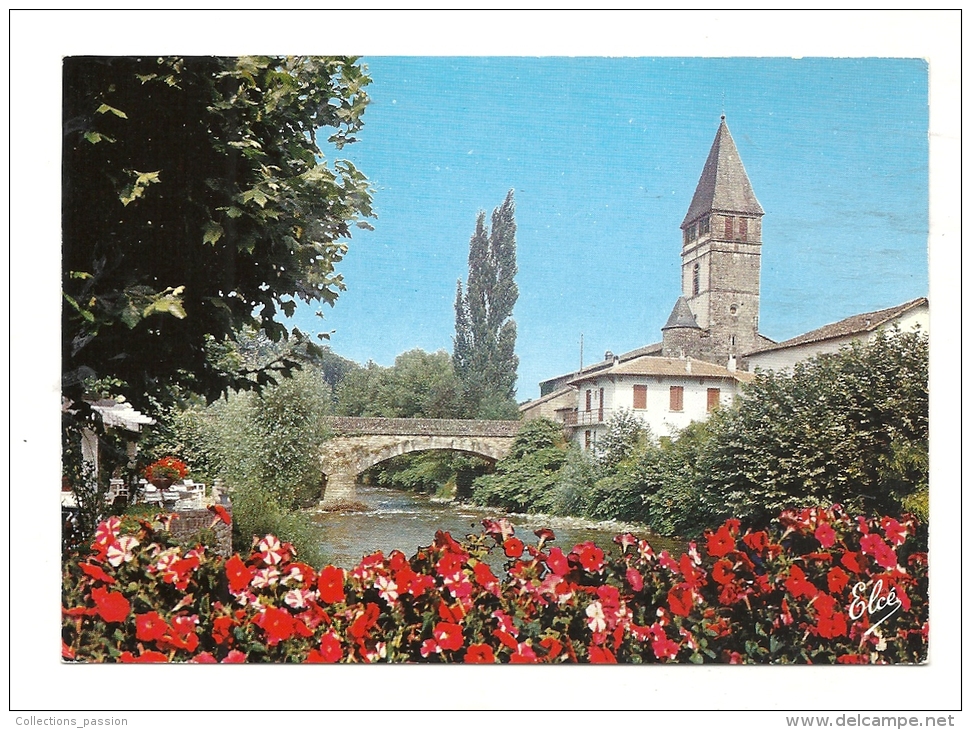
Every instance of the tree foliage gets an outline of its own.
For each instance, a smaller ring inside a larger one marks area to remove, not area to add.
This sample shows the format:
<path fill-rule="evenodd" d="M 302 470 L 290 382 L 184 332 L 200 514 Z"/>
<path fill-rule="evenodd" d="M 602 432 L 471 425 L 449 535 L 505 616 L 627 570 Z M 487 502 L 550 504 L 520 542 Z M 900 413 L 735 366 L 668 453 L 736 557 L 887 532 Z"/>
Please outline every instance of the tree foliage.
<path fill-rule="evenodd" d="M 337 150 L 355 139 L 367 101 L 367 71 L 352 58 L 260 57 L 223 58 L 77 57 L 64 59 L 63 95 L 63 382 L 66 396 L 79 403 L 86 380 L 114 377 L 115 392 L 142 409 L 176 385 L 213 399 L 228 389 L 257 388 L 273 381 L 273 372 L 289 373 L 298 363 L 285 355 L 256 373 L 225 368 L 218 355 L 242 328 L 252 326 L 279 342 L 290 333 L 275 317 L 293 312 L 297 301 L 333 303 L 344 286 L 335 266 L 344 256 L 352 225 L 371 215 L 369 186 L 364 176 L 348 161 L 324 162 L 316 131 L 329 129 L 328 145 Z"/>
<path fill-rule="evenodd" d="M 513 194 L 511 189 L 501 206 L 492 211 L 491 230 L 486 227 L 484 210 L 479 212 L 469 248 L 469 269 L 465 294 L 458 280 L 455 305 L 456 325 L 453 355 L 455 370 L 462 382 L 469 415 L 490 418 L 499 417 L 516 418 L 519 412 L 507 406 L 514 403 L 518 358 L 515 354 L 516 324 L 512 317 L 519 291 L 514 279 L 517 272 L 515 206 Z"/>
<path fill-rule="evenodd" d="M 855 343 L 835 354 L 821 355 L 796 365 L 792 373 L 760 373 L 733 407 L 716 414 L 707 424 L 694 426 L 672 446 L 648 457 L 643 473 L 652 527 L 666 533 L 692 534 L 700 524 L 731 516 L 762 524 L 783 509 L 836 504 L 864 514 L 901 514 L 928 486 L 928 342 L 926 334 L 897 332 L 879 335 L 869 343 Z"/>
<path fill-rule="evenodd" d="M 495 473 L 480 477 L 474 481 L 473 501 L 486 506 L 493 506 L 517 512 L 551 512 L 555 505 L 555 489 L 561 470 L 565 463 L 568 449 L 563 434 L 561 425 L 546 419 L 535 419 L 524 422 L 512 445 L 509 455 L 497 463 Z"/>
<path fill-rule="evenodd" d="M 383 368 L 370 361 L 365 367 L 351 370 L 345 374 L 336 389 L 336 411 L 338 415 L 355 416 L 415 418 L 455 418 L 462 414 L 462 386 L 454 371 L 451 359 L 445 350 L 430 354 L 418 348 L 398 355 L 392 368 Z"/>

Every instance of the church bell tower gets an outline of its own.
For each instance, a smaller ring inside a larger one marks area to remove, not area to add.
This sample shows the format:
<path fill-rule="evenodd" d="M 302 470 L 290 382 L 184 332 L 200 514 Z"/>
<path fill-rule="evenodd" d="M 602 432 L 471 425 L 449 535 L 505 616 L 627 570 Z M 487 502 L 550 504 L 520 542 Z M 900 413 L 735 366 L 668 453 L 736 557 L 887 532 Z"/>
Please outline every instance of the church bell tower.
<path fill-rule="evenodd" d="M 687 213 L 682 224 L 682 294 L 699 327 L 698 354 L 702 359 L 725 366 L 729 360 L 757 349 L 760 338 L 758 334 L 762 208 L 757 200 L 723 115 L 720 124 Z"/>

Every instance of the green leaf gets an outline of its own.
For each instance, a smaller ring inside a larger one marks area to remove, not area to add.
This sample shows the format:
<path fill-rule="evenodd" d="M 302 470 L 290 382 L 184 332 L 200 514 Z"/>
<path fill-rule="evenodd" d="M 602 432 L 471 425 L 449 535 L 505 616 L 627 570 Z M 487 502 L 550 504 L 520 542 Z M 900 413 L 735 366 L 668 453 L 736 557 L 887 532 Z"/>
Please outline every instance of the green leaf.
<path fill-rule="evenodd" d="M 213 244 L 217 243 L 224 233 L 223 227 L 219 224 L 210 220 L 205 227 L 203 239 L 203 243 Z"/>
<path fill-rule="evenodd" d="M 120 118 L 124 119 L 128 118 L 126 114 L 120 110 L 103 103 L 96 109 L 96 113 L 103 114 L 109 112 Z"/>

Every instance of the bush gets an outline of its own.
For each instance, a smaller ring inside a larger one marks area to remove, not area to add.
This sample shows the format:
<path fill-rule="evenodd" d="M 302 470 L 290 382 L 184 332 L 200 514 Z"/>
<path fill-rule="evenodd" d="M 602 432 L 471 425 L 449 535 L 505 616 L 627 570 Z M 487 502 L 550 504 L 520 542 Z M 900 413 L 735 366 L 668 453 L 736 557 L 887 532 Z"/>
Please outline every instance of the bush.
<path fill-rule="evenodd" d="M 630 534 L 617 535 L 618 556 L 607 555 L 590 542 L 566 551 L 546 546 L 554 537 L 550 530 L 537 530 L 538 545 L 526 547 L 505 521 L 484 520 L 485 532 L 462 544 L 440 531 L 433 544 L 408 558 L 400 552 L 369 554 L 351 572 L 329 565 L 318 571 L 296 559 L 291 546 L 268 534 L 248 552 L 225 560 L 200 547 L 187 550 L 172 543 L 147 520 L 132 534 L 123 532 L 117 517 L 100 524 L 87 555 L 64 563 L 62 598 L 62 656 L 70 662 L 249 662 L 648 663 L 660 662 L 781 663 L 896 663 L 926 661 L 928 626 L 926 553 L 912 552 L 913 519 L 855 519 L 835 507 L 783 513 L 767 531 L 741 531 L 737 520 L 728 520 L 677 559 Z M 496 548 L 506 555 L 505 570 L 497 577 L 484 560 Z"/>
<path fill-rule="evenodd" d="M 549 512 L 554 508 L 555 490 L 559 477 L 559 472 L 566 460 L 567 447 L 560 424 L 544 419 L 536 419 L 524 422 L 514 441 L 509 455 L 497 463 L 495 473 L 480 477 L 474 481 L 472 500 L 479 504 L 519 512 Z"/>

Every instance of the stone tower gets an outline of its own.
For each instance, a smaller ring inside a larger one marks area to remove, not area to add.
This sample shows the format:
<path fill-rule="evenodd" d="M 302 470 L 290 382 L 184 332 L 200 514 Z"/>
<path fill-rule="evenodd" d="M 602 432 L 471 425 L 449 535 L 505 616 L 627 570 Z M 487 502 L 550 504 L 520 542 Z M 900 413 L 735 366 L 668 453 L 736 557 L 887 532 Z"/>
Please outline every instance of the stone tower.
<path fill-rule="evenodd" d="M 757 200 L 723 115 L 720 124 L 687 213 L 681 226 L 683 232 L 682 263 L 682 293 L 699 328 L 697 357 L 724 366 L 740 355 L 757 349 L 761 339 L 758 335 L 762 208 Z M 678 328 L 672 335 L 686 332 Z M 668 331 L 664 331 L 665 340 L 669 339 Z"/>

